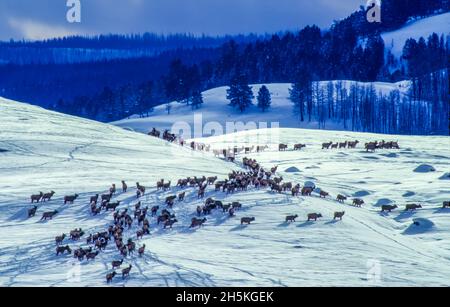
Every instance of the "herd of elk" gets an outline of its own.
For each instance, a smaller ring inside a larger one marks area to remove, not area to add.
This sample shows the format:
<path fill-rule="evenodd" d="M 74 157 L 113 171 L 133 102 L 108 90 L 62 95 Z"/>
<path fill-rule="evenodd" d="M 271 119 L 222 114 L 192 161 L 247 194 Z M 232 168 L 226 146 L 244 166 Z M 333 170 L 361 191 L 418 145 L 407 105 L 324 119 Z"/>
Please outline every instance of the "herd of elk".
<path fill-rule="evenodd" d="M 377 149 L 400 149 L 398 142 L 392 142 L 394 141 L 386 142 L 384 140 L 380 142 L 378 142 L 378 141 L 366 143 L 365 146 L 366 151 L 370 151 L 374 152 Z"/>
<path fill-rule="evenodd" d="M 333 143 L 335 142 L 323 143 L 322 145 L 322 149 L 341 149 L 346 148 L 351 149 L 355 149 L 359 143 L 359 141 L 355 140 L 357 141 L 351 141 L 339 142 Z"/>

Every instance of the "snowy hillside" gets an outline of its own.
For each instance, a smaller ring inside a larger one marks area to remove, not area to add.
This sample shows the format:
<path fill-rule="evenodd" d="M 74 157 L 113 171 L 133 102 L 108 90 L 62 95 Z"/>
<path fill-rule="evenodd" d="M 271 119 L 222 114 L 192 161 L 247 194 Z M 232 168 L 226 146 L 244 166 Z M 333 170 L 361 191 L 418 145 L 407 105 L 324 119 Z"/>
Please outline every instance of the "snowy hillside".
<path fill-rule="evenodd" d="M 148 118 L 141 118 L 134 116 L 130 119 L 126 119 L 112 123 L 117 126 L 128 129 L 144 133 L 147 133 L 154 127 L 158 129 L 171 129 L 177 122 L 179 126 L 184 126 L 183 123 L 188 123 L 193 131 L 195 121 L 199 130 L 202 124 L 206 130 L 208 123 L 218 123 L 225 129 L 227 122 L 237 123 L 240 122 L 247 124 L 255 122 L 258 128 L 265 128 L 259 123 L 266 123 L 268 128 L 272 127 L 273 122 L 278 123 L 281 128 L 306 128 L 317 129 L 319 124 L 315 121 L 301 123 L 299 119 L 299 115 L 294 113 L 294 106 L 292 102 L 289 98 L 289 89 L 293 86 L 290 84 L 268 84 L 267 86 L 272 96 L 272 104 L 270 108 L 267 112 L 263 113 L 257 108 L 255 98 L 252 106 L 242 114 L 236 109 L 229 106 L 229 100 L 226 99 L 228 86 L 209 90 L 203 93 L 204 103 L 200 109 L 194 110 L 189 106 L 173 102 L 170 115 L 167 114 L 165 105 L 159 106 L 155 108 Z M 404 94 L 407 90 L 407 82 L 391 83 L 377 82 L 373 84 L 377 92 L 381 92 L 387 94 L 394 90 L 399 90 Z M 328 122 L 325 129 L 334 130 L 344 130 L 342 123 L 332 123 Z M 261 85 L 253 85 L 252 87 L 255 97 L 256 97 Z M 349 89 L 353 81 L 342 81 L 345 88 Z M 320 86 L 326 90 L 327 82 L 320 82 Z M 371 84 L 356 82 L 360 86 L 368 86 Z M 203 131 L 203 136 L 210 136 L 207 132 Z M 197 113 L 197 119 L 193 116 Z"/>
<path fill-rule="evenodd" d="M 400 29 L 395 31 L 383 33 L 382 37 L 385 43 L 387 49 L 391 50 L 392 54 L 398 58 L 402 55 L 403 49 L 407 40 L 411 38 L 418 40 L 421 37 L 428 38 L 431 34 L 436 33 L 440 36 L 443 35 L 450 35 L 450 13 L 446 13 L 410 22 Z"/>
<path fill-rule="evenodd" d="M 147 245 L 143 258 L 136 255 L 125 257 L 123 267 L 133 266 L 130 275 L 126 280 L 119 276 L 113 280 L 112 286 L 358 286 L 450 286 L 450 230 L 449 209 L 441 209 L 443 200 L 449 200 L 448 178 L 449 166 L 449 137 L 428 137 L 384 136 L 358 133 L 289 129 L 259 130 L 200 140 L 218 149 L 246 141 L 256 145 L 271 135 L 273 142 L 266 153 L 251 153 L 266 169 L 279 164 L 277 176 L 302 185 L 309 180 L 332 195 L 323 200 L 315 193 L 310 197 L 293 197 L 287 193 L 273 193 L 268 189 L 254 189 L 229 195 L 208 187 L 206 196 L 227 202 L 240 201 L 244 207 L 232 218 L 218 210 L 209 215 L 203 229 L 188 229 L 198 205 L 205 203 L 197 198 L 197 188 L 174 188 L 165 192 L 155 190 L 156 181 L 162 178 L 173 181 L 190 176 L 217 176 L 223 180 L 231 170 L 242 170 L 240 163 L 227 163 L 209 153 L 194 152 L 153 138 L 114 127 L 59 114 L 16 102 L 0 100 L 1 120 L 0 125 L 0 220 L 3 238 L 0 242 L 0 286 L 46 285 L 61 286 L 106 286 L 105 274 L 111 272 L 111 261 L 122 259 L 113 242 L 93 260 L 81 262 L 69 255 L 55 256 L 55 237 L 81 226 L 87 234 L 103 231 L 112 223 L 112 212 L 92 216 L 89 211 L 89 197 L 97 193 L 105 193 L 111 184 L 126 180 L 130 187 L 129 191 L 115 195 L 114 201 L 121 200 L 120 211 L 128 207 L 132 212 L 137 201 L 134 184 L 137 180 L 148 189 L 141 200 L 144 206 L 164 205 L 165 197 L 186 191 L 186 200 L 175 203 L 173 211 L 178 221 L 171 230 L 165 230 L 151 217 L 151 235 L 136 240 L 137 224 L 125 232 L 125 238 L 132 238 L 140 246 Z M 319 144 L 332 140 L 339 141 L 357 139 L 361 142 L 385 139 L 399 141 L 402 150 L 382 150 L 368 154 L 360 148 L 324 151 Z M 51 202 L 39 203 L 36 217 L 26 218 L 30 195 L 51 190 L 57 192 Z M 287 144 L 304 143 L 308 146 L 299 152 L 289 151 L 281 153 L 275 150 L 279 141 Z M 416 212 L 404 212 L 404 205 L 411 202 L 421 203 L 424 207 Z M 400 207 L 391 213 L 380 214 L 380 205 L 397 203 Z M 53 220 L 40 222 L 43 211 L 59 210 Z M 79 241 L 63 240 L 73 249 L 86 246 L 84 237 Z M 63 196 L 81 194 L 74 204 L 63 205 Z M 350 206 L 353 197 L 363 198 L 366 204 L 360 209 Z M 324 216 L 316 222 L 305 222 L 308 213 L 320 213 Z M 255 217 L 256 221 L 248 226 L 240 226 L 241 217 Z M 343 221 L 332 221 L 335 211 L 346 211 Z M 334 201 L 338 193 L 349 196 L 345 205 Z M 285 223 L 286 215 L 298 214 L 297 223 Z M 421 164 L 429 164 L 435 168 L 435 172 L 427 172 Z"/>

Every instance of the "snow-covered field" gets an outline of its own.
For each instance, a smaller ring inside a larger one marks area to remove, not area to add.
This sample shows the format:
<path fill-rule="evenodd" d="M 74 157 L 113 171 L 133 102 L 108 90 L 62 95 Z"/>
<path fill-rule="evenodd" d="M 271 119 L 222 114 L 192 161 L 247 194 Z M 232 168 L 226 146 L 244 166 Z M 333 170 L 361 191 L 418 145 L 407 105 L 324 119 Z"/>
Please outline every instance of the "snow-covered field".
<path fill-rule="evenodd" d="M 263 113 L 256 105 L 256 99 L 254 99 L 252 106 L 242 114 L 236 109 L 229 106 L 229 100 L 226 99 L 228 87 L 220 87 L 203 92 L 204 103 L 200 109 L 194 110 L 189 106 L 175 102 L 172 103 L 172 110 L 168 116 L 165 104 L 155 108 L 148 118 L 140 118 L 136 116 L 112 123 L 114 125 L 135 131 L 147 133 L 154 127 L 161 130 L 170 129 L 177 133 L 177 128 L 186 126 L 186 123 L 191 129 L 191 134 L 197 137 L 211 135 L 208 131 L 218 123 L 225 131 L 227 123 L 236 123 L 240 122 L 246 125 L 256 124 L 257 128 L 263 128 L 264 123 L 268 128 L 274 127 L 273 122 L 283 128 L 301 128 L 316 129 L 320 126 L 314 121 L 301 123 L 299 119 L 299 115 L 294 113 L 294 106 L 292 102 L 289 98 L 289 90 L 293 84 L 266 84 L 272 96 L 272 103 L 269 110 Z M 409 82 L 403 81 L 396 83 L 388 83 L 380 82 L 368 83 L 356 82 L 361 87 L 367 87 L 373 84 L 376 91 L 386 94 L 392 91 L 397 90 L 404 94 L 407 92 Z M 343 123 L 334 123 L 328 122 L 325 129 L 330 130 L 344 130 Z M 343 80 L 341 85 L 349 90 L 354 81 Z M 256 98 L 261 85 L 252 85 L 252 89 Z M 318 85 L 326 90 L 328 82 L 324 81 Z M 339 81 L 332 81 L 335 84 Z"/>
<path fill-rule="evenodd" d="M 439 35 L 450 35 L 450 13 L 444 13 L 410 22 L 398 30 L 384 33 L 382 35 L 386 48 L 391 51 L 392 54 L 398 58 L 402 55 L 403 49 L 407 40 L 411 38 L 418 40 L 421 36 L 427 39 L 431 34 L 435 33 Z"/>
<path fill-rule="evenodd" d="M 151 221 L 151 235 L 136 242 L 147 247 L 144 257 L 131 256 L 124 260 L 124 266 L 133 265 L 129 279 L 116 277 L 111 286 L 406 286 L 450 286 L 450 209 L 441 209 L 443 200 L 450 200 L 448 173 L 450 169 L 449 137 L 384 136 L 358 133 L 291 129 L 266 129 L 200 140 L 218 149 L 248 142 L 256 145 L 270 133 L 274 142 L 265 153 L 249 154 L 265 167 L 279 166 L 279 174 L 287 181 L 303 184 L 309 180 L 332 195 L 326 199 L 320 199 L 315 192 L 312 197 L 292 197 L 287 194 L 275 194 L 267 190 L 251 190 L 230 195 L 208 189 L 207 196 L 226 202 L 240 201 L 244 206 L 234 219 L 218 211 L 211 214 L 203 229 L 189 230 L 188 226 L 197 206 L 204 203 L 196 198 L 196 190 L 188 188 L 186 200 L 173 208 L 179 222 L 170 230 L 164 230 Z M 79 262 L 71 256 L 55 256 L 54 237 L 80 227 L 88 233 L 106 230 L 112 219 L 112 213 L 92 217 L 89 212 L 88 198 L 97 193 L 104 193 L 111 184 L 126 180 L 131 188 L 127 193 L 117 195 L 115 199 L 124 201 L 119 209 L 133 208 L 136 201 L 134 183 L 138 181 L 147 188 L 143 206 L 163 205 L 165 197 L 181 192 L 178 187 L 166 192 L 156 191 L 155 182 L 162 178 L 173 181 L 190 176 L 217 176 L 224 179 L 230 170 L 240 170 L 240 164 L 227 163 L 208 153 L 197 153 L 150 137 L 111 126 L 46 111 L 36 107 L 0 99 L 0 171 L 0 228 L 0 286 L 71 286 L 106 286 L 105 275 L 111 271 L 111 261 L 121 259 L 113 243 L 93 261 Z M 381 139 L 399 141 L 401 149 L 368 153 L 359 148 L 342 150 L 321 150 L 321 142 L 356 140 L 363 142 Z M 52 202 L 40 204 L 36 217 L 27 219 L 30 195 L 51 190 L 57 192 Z M 366 204 L 360 209 L 334 201 L 337 193 L 363 198 Z M 290 144 L 304 143 L 308 146 L 300 152 L 289 151 L 281 153 L 275 150 L 278 142 Z M 57 209 L 60 213 L 51 221 L 38 221 L 43 212 Z M 380 205 L 389 203 L 398 204 L 399 208 L 391 213 L 380 214 Z M 404 205 L 411 202 L 421 203 L 424 207 L 416 212 L 404 212 Z M 76 193 L 81 195 L 73 205 L 63 205 L 62 197 Z M 324 217 L 316 222 L 306 222 L 307 213 L 321 213 Z M 257 218 L 251 226 L 240 226 L 240 218 L 245 216 Z M 435 172 L 414 172 L 422 163 L 435 167 Z M 343 221 L 333 221 L 334 211 L 346 211 Z M 292 214 L 300 215 L 296 223 L 285 224 L 285 217 Z M 84 241 L 75 242 L 65 239 L 71 247 L 85 246 Z M 124 236 L 135 238 L 136 226 Z M 285 172 L 292 167 L 298 168 L 299 172 Z M 415 219 L 420 226 L 413 225 Z"/>

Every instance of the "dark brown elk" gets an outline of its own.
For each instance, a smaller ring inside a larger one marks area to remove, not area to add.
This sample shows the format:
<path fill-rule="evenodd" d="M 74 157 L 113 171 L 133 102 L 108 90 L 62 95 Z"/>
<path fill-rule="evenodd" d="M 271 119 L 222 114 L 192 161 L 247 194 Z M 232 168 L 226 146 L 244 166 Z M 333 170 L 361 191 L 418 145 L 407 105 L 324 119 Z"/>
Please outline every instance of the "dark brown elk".
<path fill-rule="evenodd" d="M 360 199 L 356 198 L 358 199 L 354 199 L 353 201 L 353 205 L 357 207 L 361 207 L 364 203 L 364 200 Z"/>
<path fill-rule="evenodd" d="M 38 208 L 37 206 L 33 206 L 33 208 L 28 209 L 28 216 L 29 218 L 34 217 L 36 213 Z"/>
<path fill-rule="evenodd" d="M 164 179 L 161 179 L 161 181 L 158 181 L 157 184 L 157 190 L 162 190 L 164 186 Z"/>
<path fill-rule="evenodd" d="M 58 212 L 56 209 L 55 211 L 49 212 L 47 212 L 43 213 L 43 215 L 41 219 L 42 220 L 52 219 Z"/>
<path fill-rule="evenodd" d="M 165 202 L 165 204 L 173 203 L 173 201 L 178 197 L 175 195 L 171 196 L 166 197 Z"/>
<path fill-rule="evenodd" d="M 66 237 L 66 234 L 63 234 L 60 236 L 55 237 L 55 241 L 57 245 L 61 244 Z"/>
<path fill-rule="evenodd" d="M 312 214 L 308 214 L 308 222 L 312 220 L 317 221 L 317 219 L 324 217 L 319 213 L 310 213 Z"/>
<path fill-rule="evenodd" d="M 286 151 L 288 149 L 288 145 L 284 144 L 279 144 L 279 151 Z"/>
<path fill-rule="evenodd" d="M 418 204 L 407 204 L 405 210 L 406 211 L 414 211 L 418 209 L 421 209 L 422 207 L 422 205 Z"/>
<path fill-rule="evenodd" d="M 336 143 L 331 145 L 331 149 L 337 149 L 339 144 L 340 143 Z"/>
<path fill-rule="evenodd" d="M 76 199 L 77 199 L 79 195 L 77 194 L 73 195 L 65 196 L 64 199 L 64 204 L 71 203 L 69 204 L 73 204 Z"/>
<path fill-rule="evenodd" d="M 43 194 L 41 191 L 39 194 L 31 195 L 31 203 L 37 202 L 38 203 L 41 199 L 43 195 Z"/>
<path fill-rule="evenodd" d="M 129 265 L 129 267 L 122 270 L 122 278 L 124 279 L 129 276 L 130 272 L 132 268 L 132 265 Z"/>
<path fill-rule="evenodd" d="M 94 251 L 96 252 L 91 252 L 87 254 L 86 255 L 86 260 L 96 260 L 94 259 L 98 256 L 99 252 L 100 251 Z"/>
<path fill-rule="evenodd" d="M 186 192 L 182 192 L 184 193 L 180 193 L 178 196 L 178 201 L 182 202 L 183 201 L 184 201 L 186 194 Z"/>
<path fill-rule="evenodd" d="M 277 172 L 278 166 L 271 168 L 271 173 L 274 174 Z"/>
<path fill-rule="evenodd" d="M 386 211 L 391 212 L 399 207 L 396 205 L 383 205 L 382 208 L 381 212 L 385 212 Z"/>
<path fill-rule="evenodd" d="M 309 187 L 306 187 L 302 188 L 301 192 L 302 196 L 311 196 L 313 191 L 313 188 Z"/>
<path fill-rule="evenodd" d="M 98 203 L 99 195 L 99 194 L 94 195 L 96 196 L 91 196 L 90 199 L 90 203 L 92 204 L 96 204 Z"/>
<path fill-rule="evenodd" d="M 345 211 L 343 212 L 335 212 L 334 215 L 334 220 L 338 219 L 342 220 L 344 215 L 345 215 Z"/>
<path fill-rule="evenodd" d="M 55 192 L 54 191 L 50 191 L 52 192 L 46 193 L 42 196 L 42 200 L 43 202 L 48 201 L 50 201 L 53 196 L 54 196 Z"/>
<path fill-rule="evenodd" d="M 191 224 L 190 228 L 200 227 L 204 225 L 203 224 L 208 220 L 205 218 L 201 219 L 193 218 L 192 217 Z"/>
<path fill-rule="evenodd" d="M 241 225 L 246 224 L 250 225 L 252 221 L 253 223 L 256 220 L 255 217 L 244 217 L 242 218 L 241 219 Z"/>
<path fill-rule="evenodd" d="M 144 244 L 143 246 L 138 249 L 138 253 L 141 258 L 143 256 L 145 251 L 146 245 Z"/>
<path fill-rule="evenodd" d="M 339 202 L 344 203 L 347 199 L 347 197 L 343 195 L 340 194 L 338 195 L 336 200 Z"/>
<path fill-rule="evenodd" d="M 122 185 L 122 192 L 125 193 L 127 192 L 128 187 L 125 181 L 123 180 L 121 181 Z"/>
<path fill-rule="evenodd" d="M 304 144 L 297 144 L 295 145 L 294 146 L 294 150 L 297 150 L 295 151 L 300 150 L 303 148 L 306 148 L 306 145 Z"/>
<path fill-rule="evenodd" d="M 322 149 L 329 149 L 332 145 L 334 143 L 330 142 L 328 143 L 323 143 L 322 145 Z"/>
<path fill-rule="evenodd" d="M 107 211 L 110 210 L 115 211 L 118 206 L 120 206 L 120 203 L 122 202 L 118 201 L 113 203 L 109 203 L 106 205 L 106 209 Z"/>
<path fill-rule="evenodd" d="M 296 185 L 298 186 L 296 186 L 291 190 L 292 196 L 298 196 L 300 193 L 300 186 Z"/>
<path fill-rule="evenodd" d="M 113 183 L 109 190 L 112 195 L 113 193 L 113 196 L 116 192 L 116 185 L 114 184 Z"/>
<path fill-rule="evenodd" d="M 325 198 L 329 196 L 329 193 L 322 190 L 320 192 L 320 196 L 321 198 Z"/>
<path fill-rule="evenodd" d="M 113 279 L 117 274 L 115 271 L 111 273 L 108 273 L 106 276 L 106 281 L 107 283 L 111 283 Z"/>
<path fill-rule="evenodd" d="M 352 141 L 348 142 L 348 148 L 354 149 L 359 143 L 359 141 L 350 142 Z"/>
<path fill-rule="evenodd" d="M 56 255 L 59 256 L 60 254 L 64 254 L 66 252 L 69 254 L 73 253 L 72 252 L 71 248 L 67 245 L 65 246 L 58 246 L 56 249 Z"/>
<path fill-rule="evenodd" d="M 240 209 L 242 208 L 242 204 L 238 202 L 233 202 L 232 204 L 232 208 L 235 209 L 239 210 Z"/>
<path fill-rule="evenodd" d="M 366 143 L 365 146 L 366 151 L 368 152 L 370 151 L 375 152 L 375 150 L 376 150 L 378 146 L 377 147 L 377 143 L 370 142 L 372 143 Z"/>
<path fill-rule="evenodd" d="M 159 206 L 155 206 L 151 208 L 152 217 L 156 216 L 159 209 Z"/>
<path fill-rule="evenodd" d="M 102 203 L 107 202 L 109 202 L 112 198 L 113 194 L 111 193 L 107 194 L 105 194 L 101 195 L 101 197 Z"/>
<path fill-rule="evenodd" d="M 171 219 L 167 220 L 164 224 L 164 228 L 165 230 L 168 226 L 171 230 L 173 226 L 173 225 L 178 222 L 177 219 Z"/>
<path fill-rule="evenodd" d="M 124 260 L 122 259 L 119 261 L 112 261 L 112 267 L 113 269 L 120 268 L 120 267 L 123 263 Z"/>
<path fill-rule="evenodd" d="M 298 215 L 290 215 L 292 216 L 287 216 L 286 218 L 286 222 L 295 222 L 296 220 L 297 217 L 298 219 Z"/>
<path fill-rule="evenodd" d="M 343 148 L 347 148 L 348 144 L 347 140 L 346 142 L 342 143 L 339 143 L 339 149 Z"/>
<path fill-rule="evenodd" d="M 171 181 L 169 181 L 169 182 L 164 184 L 163 187 L 163 189 L 164 191 L 172 189 L 171 188 Z"/>

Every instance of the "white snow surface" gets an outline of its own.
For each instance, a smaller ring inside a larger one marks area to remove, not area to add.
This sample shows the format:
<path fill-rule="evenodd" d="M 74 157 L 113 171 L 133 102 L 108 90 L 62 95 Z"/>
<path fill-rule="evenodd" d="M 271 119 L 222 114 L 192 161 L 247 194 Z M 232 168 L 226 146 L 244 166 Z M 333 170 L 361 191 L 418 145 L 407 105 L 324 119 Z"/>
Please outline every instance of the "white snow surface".
<path fill-rule="evenodd" d="M 172 230 L 164 230 L 151 220 L 151 235 L 137 241 L 139 246 L 146 244 L 146 254 L 141 258 L 134 256 L 125 258 L 124 263 L 133 265 L 129 279 L 115 278 L 111 286 L 450 286 L 450 209 L 442 209 L 442 202 L 450 198 L 449 182 L 438 178 L 449 172 L 449 137 L 391 136 L 344 132 L 292 129 L 266 129 L 245 132 L 200 140 L 218 149 L 246 143 L 255 144 L 266 138 L 273 140 L 267 152 L 249 154 L 265 167 L 277 166 L 285 180 L 303 184 L 309 180 L 332 196 L 321 200 L 315 192 L 312 197 L 292 197 L 287 194 L 274 194 L 267 190 L 250 190 L 230 195 L 208 189 L 206 195 L 225 202 L 240 201 L 244 206 L 234 219 L 217 211 L 209 216 L 204 228 L 193 230 L 187 229 L 196 207 L 204 202 L 196 198 L 196 190 L 187 188 L 186 201 L 175 204 L 174 211 L 179 221 Z M 89 212 L 89 196 L 105 192 L 111 184 L 126 180 L 130 187 L 129 192 L 116 195 L 114 200 L 122 200 L 121 210 L 136 204 L 134 184 L 137 180 L 148 189 L 143 200 L 144 206 L 163 205 L 165 197 L 182 191 L 176 187 L 167 192 L 156 191 L 155 182 L 162 178 L 173 181 L 190 176 L 217 176 L 222 180 L 231 169 L 240 170 L 240 163 L 227 163 L 208 153 L 197 153 L 150 137 L 111 126 L 51 112 L 26 104 L 0 99 L 0 173 L 0 225 L 2 233 L 0 243 L 0 286 L 106 286 L 105 275 L 111 271 L 111 261 L 121 259 L 113 243 L 93 261 L 79 262 L 71 256 L 55 256 L 55 237 L 80 226 L 88 233 L 106 230 L 112 219 L 112 212 L 92 218 Z M 321 142 L 355 140 L 363 142 L 382 139 L 399 141 L 401 149 L 393 151 L 382 150 L 368 154 L 361 149 L 321 151 Z M 54 199 L 47 203 L 40 203 L 36 217 L 28 219 L 26 214 L 31 193 L 56 191 Z M 280 153 L 275 150 L 278 142 L 290 144 L 305 143 L 307 147 L 298 152 L 290 151 Z M 56 209 L 61 212 L 51 221 L 39 222 L 42 212 Z M 349 206 L 353 195 L 362 195 L 366 204 L 361 209 Z M 390 202 L 400 205 L 391 213 L 381 214 L 379 204 Z M 431 173 L 415 173 L 414 169 L 425 162 L 437 169 Z M 73 205 L 63 205 L 62 198 L 75 192 L 81 196 Z M 423 208 L 415 212 L 404 212 L 404 205 L 410 202 L 422 203 Z M 321 213 L 324 217 L 316 222 L 306 222 L 306 214 L 314 212 Z M 245 216 L 257 218 L 251 226 L 240 226 L 240 218 Z M 342 205 L 333 200 L 338 193 L 350 196 L 348 201 Z M 299 214 L 296 224 L 284 223 L 286 215 Z M 346 211 L 343 221 L 333 221 L 334 211 Z M 84 241 L 74 242 L 67 239 L 64 243 L 72 247 L 85 246 Z M 290 167 L 299 168 L 299 173 L 284 173 Z M 136 226 L 124 235 L 135 238 Z M 419 226 L 414 225 L 414 220 L 421 222 Z"/>
<path fill-rule="evenodd" d="M 417 40 L 421 37 L 427 38 L 434 33 L 438 34 L 439 36 L 443 35 L 447 36 L 450 35 L 450 12 L 425 18 L 410 22 L 403 27 L 397 30 L 383 33 L 382 37 L 385 43 L 385 47 L 390 50 L 392 54 L 398 58 L 402 55 L 405 44 L 408 39 L 412 38 Z"/>
<path fill-rule="evenodd" d="M 202 137 L 216 135 L 213 128 L 219 123 L 223 132 L 232 133 L 226 129 L 227 123 L 241 127 L 235 131 L 251 130 L 254 124 L 258 128 L 273 128 L 277 125 L 281 128 L 302 128 L 315 129 L 319 128 L 318 122 L 313 119 L 311 122 L 300 122 L 300 118 L 294 109 L 294 105 L 289 98 L 289 90 L 293 84 L 281 83 L 277 84 L 266 84 L 272 96 L 272 103 L 270 109 L 263 113 L 257 106 L 256 97 L 262 84 L 251 85 L 255 98 L 252 106 L 243 113 L 229 105 L 229 100 L 226 99 L 228 86 L 221 87 L 208 90 L 203 93 L 204 103 L 200 109 L 194 110 L 189 106 L 175 102 L 171 102 L 172 108 L 170 115 L 167 114 L 165 104 L 157 107 L 145 119 L 135 115 L 123 120 L 114 122 L 111 124 L 127 129 L 143 133 L 147 133 L 154 127 L 161 130 L 168 129 L 175 133 L 179 132 L 179 127 L 189 126 L 191 137 Z M 361 87 L 368 87 L 373 85 L 376 91 L 386 94 L 398 89 L 403 95 L 407 93 L 409 81 L 403 81 L 396 83 L 387 83 L 383 82 L 365 83 L 346 80 L 332 81 L 335 86 L 339 81 L 349 91 L 352 84 L 357 84 Z M 332 122 L 328 121 L 324 129 L 331 130 L 345 130 L 342 122 Z M 318 83 L 325 93 L 329 81 L 323 81 Z"/>

